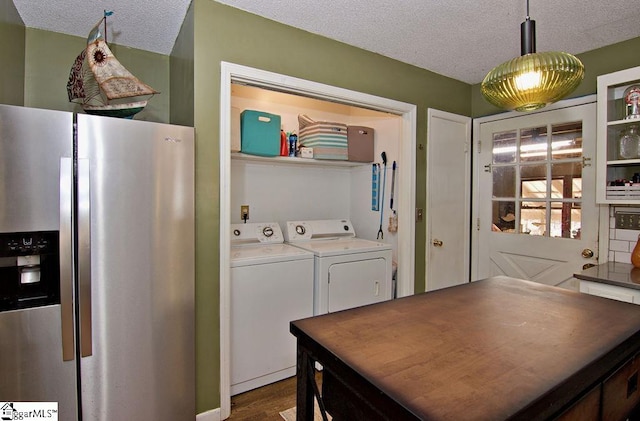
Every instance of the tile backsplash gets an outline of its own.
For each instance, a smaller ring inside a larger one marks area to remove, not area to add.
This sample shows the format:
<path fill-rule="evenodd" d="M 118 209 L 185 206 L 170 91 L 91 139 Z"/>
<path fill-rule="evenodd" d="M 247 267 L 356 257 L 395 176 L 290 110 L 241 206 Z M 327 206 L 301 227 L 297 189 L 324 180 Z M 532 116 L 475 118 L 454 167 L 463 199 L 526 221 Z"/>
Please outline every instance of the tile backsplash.
<path fill-rule="evenodd" d="M 630 207 L 618 208 L 611 206 L 609 218 L 609 234 L 608 261 L 624 263 L 630 263 L 631 254 L 638 240 L 640 231 L 635 229 L 624 229 L 616 227 L 616 220 L 620 220 L 620 213 L 629 214 L 637 214 L 640 219 L 640 208 Z M 618 213 L 618 218 L 615 217 Z"/>

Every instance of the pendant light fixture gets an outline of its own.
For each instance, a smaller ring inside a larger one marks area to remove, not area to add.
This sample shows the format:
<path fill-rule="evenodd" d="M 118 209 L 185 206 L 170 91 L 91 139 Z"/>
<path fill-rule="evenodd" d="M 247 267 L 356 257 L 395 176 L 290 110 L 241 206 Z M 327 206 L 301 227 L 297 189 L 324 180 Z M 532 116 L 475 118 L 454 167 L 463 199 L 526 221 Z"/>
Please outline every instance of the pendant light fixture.
<path fill-rule="evenodd" d="M 500 64 L 488 73 L 481 84 L 481 92 L 490 103 L 504 109 L 522 111 L 530 111 L 542 108 L 551 103 L 558 101 L 576 89 L 584 77 L 584 67 L 578 58 L 570 54 L 562 52 L 552 52 L 536 53 L 535 36 L 535 21 L 529 18 L 529 0 L 526 1 L 527 13 L 526 19 L 521 25 L 521 56 Z"/>

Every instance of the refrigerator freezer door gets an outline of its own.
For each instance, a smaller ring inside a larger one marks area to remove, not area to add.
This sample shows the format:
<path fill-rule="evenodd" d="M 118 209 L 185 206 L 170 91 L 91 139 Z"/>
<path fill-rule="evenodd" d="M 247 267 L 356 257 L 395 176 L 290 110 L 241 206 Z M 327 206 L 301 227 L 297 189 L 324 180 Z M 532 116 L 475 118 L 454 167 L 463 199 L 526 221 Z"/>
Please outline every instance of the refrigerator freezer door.
<path fill-rule="evenodd" d="M 1 233 L 60 230 L 60 191 L 61 159 L 72 158 L 73 122 L 72 113 L 4 105 L 0 105 L 0 228 Z M 70 361 L 63 361 L 63 349 L 60 305 L 47 306 L 0 312 L 0 401 L 58 401 L 59 419 L 72 420 L 77 418 L 76 362 L 73 355 L 73 325 L 66 330 Z M 71 258 L 70 243 L 63 243 L 62 238 L 69 239 L 70 233 L 60 234 L 60 253 Z M 71 278 L 70 272 L 65 278 L 66 285 L 70 286 Z M 68 322 L 73 322 L 73 313 L 69 312 Z"/>
<path fill-rule="evenodd" d="M 83 417 L 97 421 L 124 419 L 168 421 L 195 418 L 194 253 L 194 150 L 193 129 L 161 124 L 84 115 L 78 115 L 78 159 L 89 161 L 90 233 L 78 232 L 79 248 L 90 246 L 90 280 L 79 279 L 81 301 L 84 287 L 90 288 L 92 355 L 81 358 L 81 384 Z M 86 316 L 80 302 L 80 327 Z M 81 278 L 87 263 L 78 261 Z M 80 342 L 84 343 L 87 332 L 82 328 Z M 79 205 L 88 201 L 78 196 Z M 86 224 L 78 220 L 80 228 Z"/>
<path fill-rule="evenodd" d="M 0 378 L 0 400 L 12 402 L 35 401 L 58 402 L 58 415 L 60 420 L 77 420 L 76 368 L 75 361 L 63 362 L 61 340 L 60 305 L 48 306 L 0 313 Z"/>

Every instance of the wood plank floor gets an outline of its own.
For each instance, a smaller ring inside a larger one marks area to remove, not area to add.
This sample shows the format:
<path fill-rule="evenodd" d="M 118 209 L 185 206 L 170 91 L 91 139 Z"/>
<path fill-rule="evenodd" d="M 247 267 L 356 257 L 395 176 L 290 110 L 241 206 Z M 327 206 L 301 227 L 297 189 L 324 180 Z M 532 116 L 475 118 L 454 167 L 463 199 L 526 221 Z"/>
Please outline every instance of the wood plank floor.
<path fill-rule="evenodd" d="M 231 414 L 229 419 L 235 421 L 284 421 L 278 413 L 296 405 L 296 378 L 292 377 L 275 383 L 240 394 L 231 397 Z"/>
<path fill-rule="evenodd" d="M 236 421 L 283 421 L 279 413 L 296 405 L 296 378 L 292 377 L 287 379 L 231 397 L 231 414 L 229 420 Z M 316 381 L 321 388 L 321 372 L 316 372 Z"/>

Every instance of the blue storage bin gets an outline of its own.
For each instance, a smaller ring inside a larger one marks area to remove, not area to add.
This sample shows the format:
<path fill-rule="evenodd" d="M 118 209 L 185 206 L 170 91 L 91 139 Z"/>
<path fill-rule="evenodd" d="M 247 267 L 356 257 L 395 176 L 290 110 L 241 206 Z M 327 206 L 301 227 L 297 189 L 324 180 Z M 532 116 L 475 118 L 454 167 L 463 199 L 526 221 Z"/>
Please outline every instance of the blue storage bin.
<path fill-rule="evenodd" d="M 281 120 L 280 116 L 260 111 L 252 110 L 244 110 L 241 114 L 241 153 L 264 156 L 280 156 L 280 140 Z"/>

